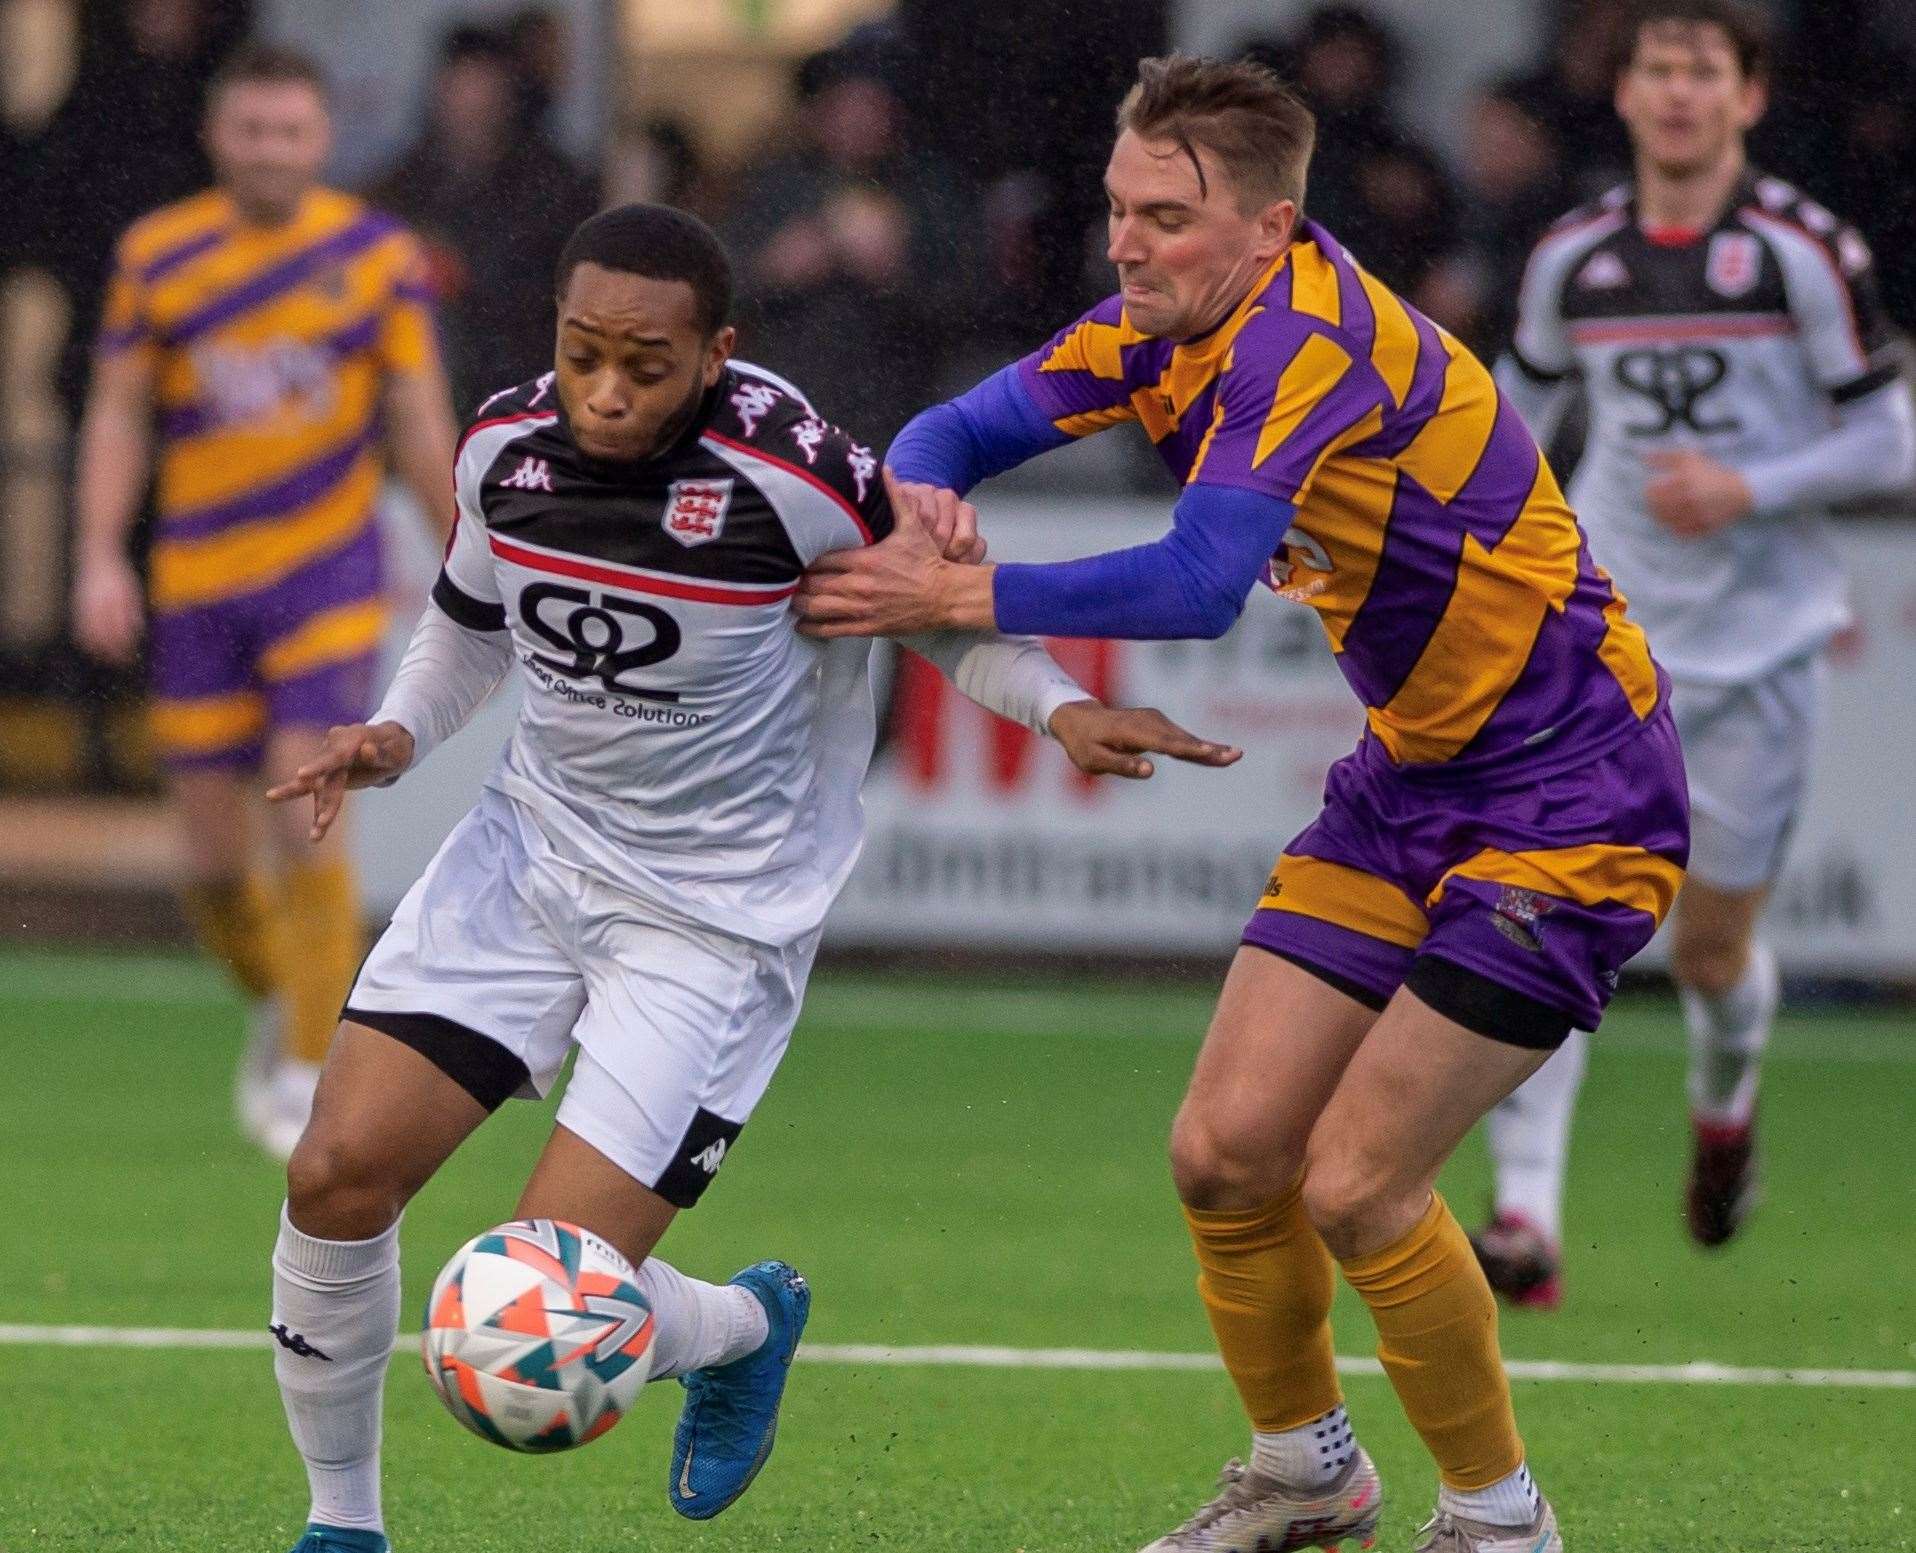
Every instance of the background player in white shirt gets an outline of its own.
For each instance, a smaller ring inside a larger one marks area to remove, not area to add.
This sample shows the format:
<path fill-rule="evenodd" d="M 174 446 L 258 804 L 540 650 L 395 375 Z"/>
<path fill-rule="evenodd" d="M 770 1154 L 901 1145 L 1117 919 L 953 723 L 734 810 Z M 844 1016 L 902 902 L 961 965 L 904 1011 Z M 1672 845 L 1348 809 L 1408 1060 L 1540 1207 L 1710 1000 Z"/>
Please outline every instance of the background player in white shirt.
<path fill-rule="evenodd" d="M 293 1154 L 273 1276 L 278 1379 L 314 1497 L 300 1553 L 384 1553 L 377 1449 L 382 1385 L 399 1309 L 397 1223 L 405 1204 L 474 1128 L 511 1094 L 543 1094 L 578 1048 L 557 1124 L 516 1212 L 583 1224 L 631 1259 L 656 1317 L 653 1377 L 682 1376 L 688 1386 L 667 1487 L 676 1510 L 703 1519 L 729 1506 L 762 1465 L 810 1293 L 787 1263 L 757 1263 L 722 1288 L 687 1278 L 650 1254 L 675 1214 L 698 1199 L 769 1082 L 794 1025 L 825 913 L 856 857 L 862 830 L 859 791 L 875 738 L 867 645 L 801 638 L 790 605 L 803 570 L 820 555 L 889 534 L 893 511 L 876 460 L 781 379 L 731 361 L 730 269 L 716 238 L 696 219 L 661 206 L 627 206 L 593 217 L 574 234 L 561 261 L 556 371 L 483 405 L 454 460 L 458 518 L 439 583 L 383 705 L 368 724 L 332 730 L 325 754 L 270 796 L 314 798 L 314 839 L 337 817 L 345 789 L 394 780 L 461 725 L 518 659 L 526 692 L 519 724 L 476 806 L 447 839 L 359 973 L 304 1136 Z M 1190 737 L 1155 712 L 1111 710 L 1086 697 L 1034 640 L 955 632 L 909 640 L 980 704 L 1056 736 L 1083 770 L 1148 776 L 1147 750 L 1221 766 L 1237 753 Z"/>
<path fill-rule="evenodd" d="M 1916 456 L 1909 389 L 1898 375 L 1864 240 L 1820 206 L 1747 165 L 1744 138 L 1766 107 L 1761 24 L 1729 0 L 1654 0 L 1636 11 L 1617 78 L 1616 105 L 1635 146 L 1635 180 L 1557 223 L 1536 248 L 1525 276 L 1515 343 L 1497 379 L 1540 438 L 1547 438 L 1575 384 L 1583 390 L 1589 421 L 1585 452 L 1568 489 L 1598 562 L 1612 573 L 1671 678 L 1693 809 L 1692 855 L 1672 923 L 1672 958 L 1691 1041 L 1690 1095 L 1696 1140 L 1685 1205 L 1692 1237 L 1713 1246 L 1733 1235 L 1756 1198 L 1754 1115 L 1759 1063 L 1779 998 L 1775 960 L 1755 929 L 1802 799 L 1822 700 L 1823 650 L 1848 618 L 1843 575 L 1826 526 L 1831 502 L 1908 489 Z M 1580 1034 L 1489 1118 L 1498 1213 L 1476 1240 L 1492 1282 L 1511 1297 L 1548 1308 L 1559 1298 L 1557 1249 L 1569 1118 L 1584 1063 Z"/>

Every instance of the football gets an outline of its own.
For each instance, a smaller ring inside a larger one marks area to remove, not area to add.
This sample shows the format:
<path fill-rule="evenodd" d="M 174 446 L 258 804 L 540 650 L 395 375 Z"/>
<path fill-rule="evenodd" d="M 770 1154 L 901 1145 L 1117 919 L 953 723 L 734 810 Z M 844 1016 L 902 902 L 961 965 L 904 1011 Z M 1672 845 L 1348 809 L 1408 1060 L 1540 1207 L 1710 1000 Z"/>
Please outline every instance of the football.
<path fill-rule="evenodd" d="M 512 1221 L 484 1232 L 459 1249 L 440 1272 L 430 1294 L 421 1346 L 425 1369 L 447 1410 L 472 1432 L 495 1444 L 523 1452 L 548 1453 L 578 1446 L 605 1434 L 625 1414 L 650 1375 L 654 1319 L 631 1263 L 605 1241 L 576 1225 L 548 1219 Z"/>

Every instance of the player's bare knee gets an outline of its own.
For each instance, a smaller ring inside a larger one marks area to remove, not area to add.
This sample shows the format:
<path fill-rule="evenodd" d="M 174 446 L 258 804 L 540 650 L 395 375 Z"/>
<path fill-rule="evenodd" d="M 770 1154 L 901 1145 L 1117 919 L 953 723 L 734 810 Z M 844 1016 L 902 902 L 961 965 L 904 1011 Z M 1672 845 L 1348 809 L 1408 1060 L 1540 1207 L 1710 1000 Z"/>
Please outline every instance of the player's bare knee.
<path fill-rule="evenodd" d="M 1678 932 L 1672 944 L 1672 970 L 1677 981 L 1683 986 L 1708 996 L 1721 996 L 1735 987 L 1743 975 L 1748 959 L 1748 943 L 1725 935 Z"/>
<path fill-rule="evenodd" d="M 323 1239 L 357 1240 L 381 1234 L 396 1221 L 409 1193 L 383 1152 L 322 1125 L 309 1126 L 287 1163 L 287 1204 L 292 1223 L 304 1233 Z"/>
<path fill-rule="evenodd" d="M 1368 1253 L 1395 1238 L 1394 1229 L 1406 1203 L 1415 1195 L 1427 1200 L 1428 1190 L 1404 1179 L 1383 1160 L 1354 1153 L 1313 1158 L 1305 1171 L 1301 1196 L 1306 1215 L 1334 1256 L 1343 1259 Z"/>
<path fill-rule="evenodd" d="M 1300 1162 L 1283 1151 L 1251 1146 L 1247 1140 L 1234 1138 L 1197 1116 L 1181 1113 L 1172 1130 L 1169 1153 L 1174 1184 L 1183 1204 L 1199 1211 L 1229 1211 L 1259 1207 L 1281 1193 L 1296 1177 Z"/>

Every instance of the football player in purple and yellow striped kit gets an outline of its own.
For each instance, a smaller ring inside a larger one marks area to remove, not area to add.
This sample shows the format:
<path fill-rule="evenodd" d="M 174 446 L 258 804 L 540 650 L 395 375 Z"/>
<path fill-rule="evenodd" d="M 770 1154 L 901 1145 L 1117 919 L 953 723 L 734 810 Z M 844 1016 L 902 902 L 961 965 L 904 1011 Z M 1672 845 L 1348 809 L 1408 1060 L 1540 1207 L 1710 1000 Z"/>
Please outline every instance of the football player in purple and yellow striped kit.
<path fill-rule="evenodd" d="M 1529 1475 L 1499 1352 L 1495 1302 L 1464 1234 L 1432 1183 L 1467 1130 L 1578 1028 L 1596 1027 L 1622 965 L 1645 944 L 1675 897 L 1689 850 L 1684 776 L 1663 675 L 1583 536 L 1534 440 L 1471 353 L 1383 286 L 1301 209 L 1314 127 L 1307 111 L 1261 68 L 1178 58 L 1143 62 L 1106 174 L 1111 255 L 1123 289 L 1041 349 L 904 429 L 889 457 L 924 519 L 874 548 L 817 563 L 799 604 L 815 635 L 979 625 L 1065 636 L 1166 638 L 1222 635 L 1260 580 L 1315 609 L 1368 722 L 1357 750 L 1331 770 L 1322 815 L 1286 847 L 1245 931 L 1171 1139 L 1173 1171 L 1197 1251 L 1200 1294 L 1254 1430 L 1250 1462 L 1227 1467 L 1221 1491 L 1152 1553 L 1279 1552 L 1373 1536 L 1382 1489 L 1345 1416 L 1328 1319 L 1338 1269 L 1371 1308 L 1384 1368 L 1440 1471 L 1438 1508 L 1417 1543 L 1423 1553 L 1557 1553 L 1562 1536 Z M 1169 534 L 1155 544 L 1052 565 L 963 566 L 940 560 L 927 528 L 965 530 L 964 490 L 1020 461 L 1125 420 L 1141 424 L 1183 486 Z"/>
<path fill-rule="evenodd" d="M 360 953 L 358 901 L 342 839 L 309 847 L 303 827 L 275 814 L 276 869 L 262 868 L 249 841 L 251 788 L 287 776 L 318 752 L 328 727 L 363 719 L 386 617 L 374 506 L 384 473 L 380 444 L 433 522 L 447 529 L 453 425 L 427 298 L 422 251 L 400 226 L 348 196 L 314 184 L 331 142 L 324 81 L 309 62 L 279 50 L 251 49 L 236 57 L 210 88 L 206 135 L 218 185 L 136 221 L 120 242 L 78 454 L 75 629 L 82 646 L 110 660 L 131 657 L 142 629 L 141 596 L 125 542 L 152 476 L 157 514 L 150 561 L 152 728 L 181 824 L 189 913 L 202 940 L 254 1003 L 254 1036 L 236 1091 L 243 1127 L 282 1158 L 303 1128 L 319 1066 Z"/>

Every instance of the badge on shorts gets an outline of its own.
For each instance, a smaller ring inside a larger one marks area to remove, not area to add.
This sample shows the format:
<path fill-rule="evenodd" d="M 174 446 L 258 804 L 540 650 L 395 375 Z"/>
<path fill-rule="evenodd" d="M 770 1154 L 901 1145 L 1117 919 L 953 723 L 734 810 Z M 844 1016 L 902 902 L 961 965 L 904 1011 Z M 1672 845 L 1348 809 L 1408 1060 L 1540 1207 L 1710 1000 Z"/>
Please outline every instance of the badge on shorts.
<path fill-rule="evenodd" d="M 1542 946 L 1537 930 L 1541 919 L 1556 909 L 1556 902 L 1527 889 L 1507 885 L 1502 888 L 1493 910 L 1493 925 L 1500 934 L 1527 951 L 1535 953 L 1541 952 Z"/>
<path fill-rule="evenodd" d="M 1759 241 L 1754 235 L 1737 232 L 1719 232 L 1710 239 L 1706 263 L 1706 282 L 1713 291 L 1725 297 L 1739 297 L 1751 291 L 1759 279 L 1761 251 Z"/>
<path fill-rule="evenodd" d="M 729 478 L 679 480 L 669 486 L 661 525 L 666 533 L 688 548 L 713 541 L 721 536 L 735 481 Z"/>

